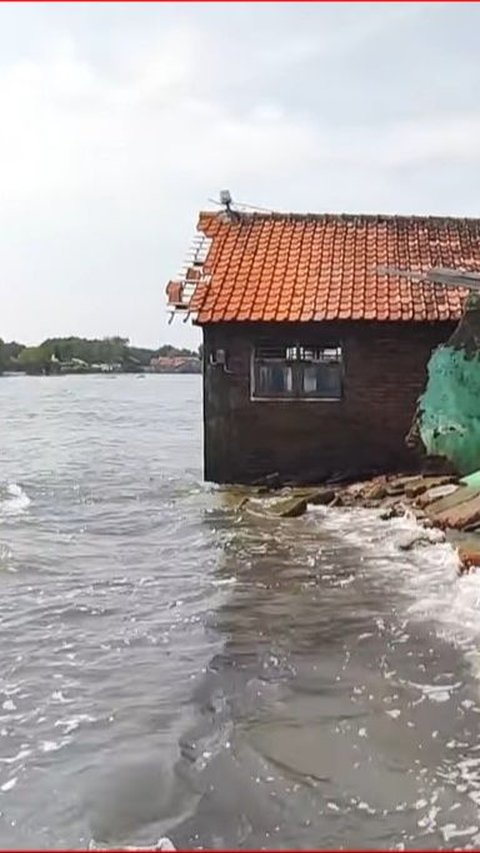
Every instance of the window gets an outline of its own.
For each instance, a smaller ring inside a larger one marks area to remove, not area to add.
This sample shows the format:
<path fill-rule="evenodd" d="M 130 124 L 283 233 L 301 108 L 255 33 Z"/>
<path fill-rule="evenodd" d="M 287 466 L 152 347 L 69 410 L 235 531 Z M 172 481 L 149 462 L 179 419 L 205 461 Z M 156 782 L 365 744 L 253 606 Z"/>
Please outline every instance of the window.
<path fill-rule="evenodd" d="M 338 344 L 323 347 L 294 344 L 276 345 L 262 344 L 255 347 L 252 364 L 252 399 L 298 399 L 341 400 L 343 393 L 343 373 L 342 350 Z"/>

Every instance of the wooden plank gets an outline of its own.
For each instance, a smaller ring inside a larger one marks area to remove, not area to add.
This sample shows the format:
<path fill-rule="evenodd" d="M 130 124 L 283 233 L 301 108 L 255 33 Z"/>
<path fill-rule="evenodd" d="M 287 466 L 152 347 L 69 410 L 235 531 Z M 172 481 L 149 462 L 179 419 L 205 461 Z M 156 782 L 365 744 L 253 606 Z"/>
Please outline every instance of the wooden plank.
<path fill-rule="evenodd" d="M 432 512 L 432 508 L 429 508 L 429 515 L 436 524 L 442 527 L 458 529 L 463 529 L 478 522 L 480 525 L 480 494 L 477 492 L 476 496 L 466 501 L 460 503 L 441 512 Z"/>
<path fill-rule="evenodd" d="M 424 496 L 420 497 L 417 502 L 419 506 L 423 508 L 428 515 L 432 514 L 436 514 L 452 508 L 473 498 L 479 494 L 479 490 L 468 486 L 459 486 L 455 492 L 428 503 L 424 500 Z"/>

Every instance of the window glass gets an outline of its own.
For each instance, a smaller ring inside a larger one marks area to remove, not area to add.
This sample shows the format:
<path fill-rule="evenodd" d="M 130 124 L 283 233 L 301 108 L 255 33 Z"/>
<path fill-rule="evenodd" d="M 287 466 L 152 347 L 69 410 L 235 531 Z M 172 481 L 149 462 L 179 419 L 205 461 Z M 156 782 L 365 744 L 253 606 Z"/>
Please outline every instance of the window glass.
<path fill-rule="evenodd" d="M 259 365 L 259 369 L 257 372 L 258 380 L 258 387 L 255 392 L 260 396 L 272 396 L 285 394 L 293 391 L 293 383 L 292 368 L 285 364 L 280 363 L 266 364 L 264 363 Z"/>
<path fill-rule="evenodd" d="M 273 344 L 267 343 L 256 347 L 253 355 L 254 363 L 252 396 L 262 398 L 294 398 L 335 400 L 343 398 L 342 376 L 343 372 L 342 357 L 342 350 L 340 346 L 333 344 L 323 347 L 295 343 Z"/>
<path fill-rule="evenodd" d="M 302 374 L 302 390 L 305 395 L 310 395 L 332 399 L 340 398 L 342 390 L 341 379 L 341 369 L 338 363 L 330 362 L 332 363 L 303 365 Z"/>

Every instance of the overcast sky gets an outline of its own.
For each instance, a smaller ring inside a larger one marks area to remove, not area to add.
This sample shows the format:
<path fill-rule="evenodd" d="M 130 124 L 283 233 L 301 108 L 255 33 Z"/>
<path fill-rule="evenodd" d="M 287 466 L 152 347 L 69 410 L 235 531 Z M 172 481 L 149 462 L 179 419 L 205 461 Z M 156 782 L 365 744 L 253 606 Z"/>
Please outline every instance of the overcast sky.
<path fill-rule="evenodd" d="M 0 337 L 32 343 L 52 335 L 127 335 L 135 344 L 198 344 L 199 332 L 177 320 L 168 328 L 164 297 L 165 282 L 177 272 L 192 237 L 199 211 L 226 186 L 239 201 L 280 210 L 478 215 L 480 207 L 480 5 L 467 3 L 279 4 L 223 3 L 15 4 L 0 4 Z"/>

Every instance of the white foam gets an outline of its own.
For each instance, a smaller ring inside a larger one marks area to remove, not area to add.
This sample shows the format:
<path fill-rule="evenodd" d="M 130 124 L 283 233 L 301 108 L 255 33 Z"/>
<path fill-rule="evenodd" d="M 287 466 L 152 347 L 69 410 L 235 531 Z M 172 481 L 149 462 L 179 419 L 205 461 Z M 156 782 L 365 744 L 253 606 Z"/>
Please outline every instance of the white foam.
<path fill-rule="evenodd" d="M 41 741 L 39 747 L 41 752 L 47 753 L 51 752 L 55 752 L 59 750 L 64 746 L 70 742 L 70 738 L 65 737 L 58 741 L 47 740 Z"/>
<path fill-rule="evenodd" d="M 404 614 L 407 620 L 432 621 L 436 625 L 439 636 L 472 653 L 472 664 L 480 679 L 480 655 L 477 651 L 480 635 L 480 571 L 459 575 L 459 559 L 453 546 L 447 542 L 429 541 L 420 541 L 408 551 L 402 549 L 408 534 L 412 539 L 423 530 L 412 514 L 386 521 L 381 520 L 379 511 L 359 509 L 327 509 L 319 507 L 311 510 L 312 521 L 321 514 L 321 527 L 339 536 L 347 543 L 357 546 L 373 558 L 362 562 L 362 571 L 375 572 L 378 580 L 390 589 L 401 593 L 405 604 Z M 427 697 L 433 701 L 445 701 L 444 691 L 439 690 L 437 694 Z"/>
<path fill-rule="evenodd" d="M 4 792 L 8 792 L 10 790 L 15 786 L 18 780 L 17 777 L 14 777 L 9 780 L 0 786 L 0 791 Z"/>
<path fill-rule="evenodd" d="M 0 499 L 0 516 L 14 516 L 24 513 L 30 504 L 31 500 L 21 486 L 15 483 L 9 483 L 5 489 L 7 497 Z"/>
<path fill-rule="evenodd" d="M 96 721 L 96 718 L 88 714 L 78 714 L 68 718 L 60 719 L 55 722 L 55 727 L 61 727 L 65 734 L 69 734 L 79 728 L 82 723 L 91 723 Z"/>
<path fill-rule="evenodd" d="M 9 757 L 0 757 L 0 763 L 8 765 L 16 763 L 23 760 L 23 759 L 29 757 L 32 753 L 32 749 L 22 748 L 16 755 Z"/>

